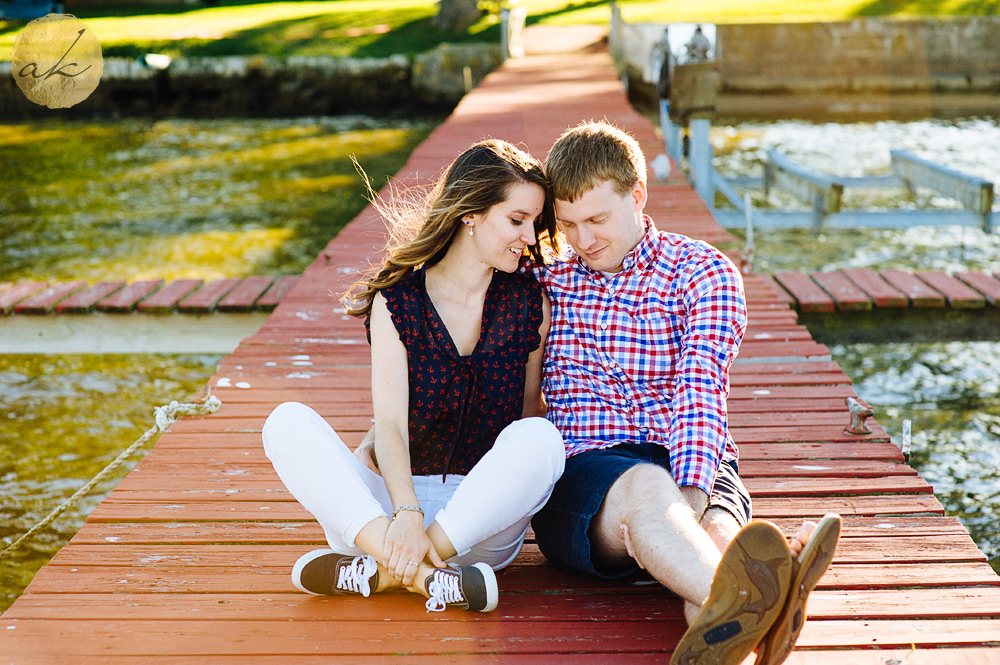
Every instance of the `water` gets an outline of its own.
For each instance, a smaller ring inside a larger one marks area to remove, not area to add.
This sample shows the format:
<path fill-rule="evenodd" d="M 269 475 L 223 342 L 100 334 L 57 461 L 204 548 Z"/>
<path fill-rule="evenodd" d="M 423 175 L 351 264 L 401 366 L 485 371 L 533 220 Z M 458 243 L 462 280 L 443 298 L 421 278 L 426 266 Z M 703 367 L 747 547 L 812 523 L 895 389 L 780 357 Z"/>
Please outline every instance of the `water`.
<path fill-rule="evenodd" d="M 123 120 L 96 125 L 79 122 L 45 122 L 0 126 L 0 219 L 0 281 L 22 279 L 133 279 L 194 277 L 210 279 L 258 274 L 298 273 L 308 266 L 331 238 L 366 206 L 363 181 L 350 159 L 353 154 L 378 187 L 402 167 L 407 156 L 437 123 L 436 119 L 373 119 L 362 115 L 331 118 L 192 120 Z"/>
<path fill-rule="evenodd" d="M 712 141 L 716 151 L 715 168 L 724 176 L 762 176 L 767 149 L 776 148 L 797 162 L 816 171 L 840 176 L 889 175 L 889 149 L 904 149 L 948 167 L 998 183 L 1000 179 L 1000 120 L 973 119 L 837 124 L 817 124 L 800 121 L 783 121 L 769 124 L 751 123 L 713 128 Z M 817 237 L 807 230 L 755 230 L 755 255 L 758 271 L 801 270 L 813 271 L 860 267 L 955 271 L 970 270 L 1000 271 L 1000 233 L 987 234 L 978 228 L 949 226 L 886 230 L 827 230 Z M 912 201 L 902 189 L 846 189 L 843 204 L 845 208 L 881 210 L 898 209 L 952 209 L 960 207 L 959 203 L 920 188 Z M 751 190 L 754 206 L 804 211 L 809 207 L 787 193 L 773 189 L 765 199 L 762 190 Z M 788 250 L 807 246 L 808 252 Z M 1000 209 L 1000 200 L 993 209 Z"/>
<path fill-rule="evenodd" d="M 0 479 L 4 498 L 0 510 L 0 549 L 7 546 L 87 482 L 152 425 L 153 407 L 175 400 L 184 402 L 198 392 L 215 370 L 220 356 L 0 356 Z M 138 461 L 150 445 L 119 468 L 76 506 L 61 515 L 52 525 L 3 559 L 0 583 L 0 612 L 9 607 L 37 571 L 80 529 L 86 517 Z"/>
<path fill-rule="evenodd" d="M 877 419 L 899 445 L 903 419 L 912 419 L 912 465 L 934 488 L 935 494 L 949 514 L 957 516 L 969 530 L 977 544 L 987 555 L 993 568 L 1000 573 L 1000 342 L 943 342 L 931 344 L 895 344 L 836 346 L 831 348 L 834 358 L 854 381 L 857 393 L 875 409 Z"/>

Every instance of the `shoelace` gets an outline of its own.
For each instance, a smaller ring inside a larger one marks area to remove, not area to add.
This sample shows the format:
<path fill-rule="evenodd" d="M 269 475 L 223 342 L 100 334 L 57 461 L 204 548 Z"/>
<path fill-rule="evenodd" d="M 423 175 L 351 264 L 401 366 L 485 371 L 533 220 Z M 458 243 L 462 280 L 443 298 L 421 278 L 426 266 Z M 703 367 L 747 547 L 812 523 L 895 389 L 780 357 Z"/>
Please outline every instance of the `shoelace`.
<path fill-rule="evenodd" d="M 371 555 L 361 555 L 353 558 L 350 564 L 341 566 L 337 582 L 338 589 L 359 593 L 364 597 L 368 597 L 371 593 L 369 582 L 370 578 L 377 572 L 377 564 Z"/>
<path fill-rule="evenodd" d="M 425 604 L 427 612 L 433 611 L 438 612 L 443 611 L 449 603 L 455 603 L 466 602 L 460 587 L 460 579 L 458 574 L 450 571 L 434 571 L 432 580 L 428 586 L 430 597 Z"/>

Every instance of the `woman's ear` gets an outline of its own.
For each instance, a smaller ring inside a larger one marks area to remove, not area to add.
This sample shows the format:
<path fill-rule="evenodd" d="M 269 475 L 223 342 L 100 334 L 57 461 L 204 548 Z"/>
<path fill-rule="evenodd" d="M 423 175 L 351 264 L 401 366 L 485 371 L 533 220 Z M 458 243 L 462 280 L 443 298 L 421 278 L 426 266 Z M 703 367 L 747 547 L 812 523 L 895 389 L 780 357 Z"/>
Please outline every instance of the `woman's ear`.
<path fill-rule="evenodd" d="M 481 216 L 477 213 L 468 213 L 462 217 L 462 222 L 467 226 L 474 227 L 480 221 L 479 217 Z"/>

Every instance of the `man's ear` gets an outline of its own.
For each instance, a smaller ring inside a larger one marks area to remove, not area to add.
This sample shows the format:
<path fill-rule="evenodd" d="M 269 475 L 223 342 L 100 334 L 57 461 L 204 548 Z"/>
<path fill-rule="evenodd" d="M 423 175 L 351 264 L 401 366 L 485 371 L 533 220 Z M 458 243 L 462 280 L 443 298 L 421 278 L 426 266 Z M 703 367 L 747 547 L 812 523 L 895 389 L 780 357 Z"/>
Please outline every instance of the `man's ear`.
<path fill-rule="evenodd" d="M 634 186 L 631 192 L 635 207 L 635 212 L 641 212 L 644 208 L 647 201 L 648 195 L 645 181 L 639 179 Z"/>

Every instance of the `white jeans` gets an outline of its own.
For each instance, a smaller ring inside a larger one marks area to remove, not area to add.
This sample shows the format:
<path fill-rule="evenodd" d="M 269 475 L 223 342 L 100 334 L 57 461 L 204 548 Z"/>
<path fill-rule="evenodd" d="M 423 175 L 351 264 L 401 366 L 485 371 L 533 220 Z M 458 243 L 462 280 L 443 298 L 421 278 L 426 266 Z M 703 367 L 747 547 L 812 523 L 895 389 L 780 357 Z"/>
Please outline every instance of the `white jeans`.
<path fill-rule="evenodd" d="M 436 520 L 458 553 L 448 562 L 463 565 L 484 561 L 497 570 L 509 564 L 520 551 L 531 517 L 544 505 L 564 468 L 565 454 L 561 436 L 551 423 L 543 418 L 527 418 L 513 422 L 501 432 L 494 445 L 466 476 L 454 475 L 413 476 L 414 487 L 424 514 L 425 529 Z M 310 407 L 292 401 L 277 406 L 264 424 L 262 436 L 266 454 L 288 490 L 320 522 L 331 549 L 344 554 L 365 554 L 354 542 L 361 529 L 377 517 L 390 515 L 394 507 L 382 478 L 358 460 L 328 423 Z"/>

